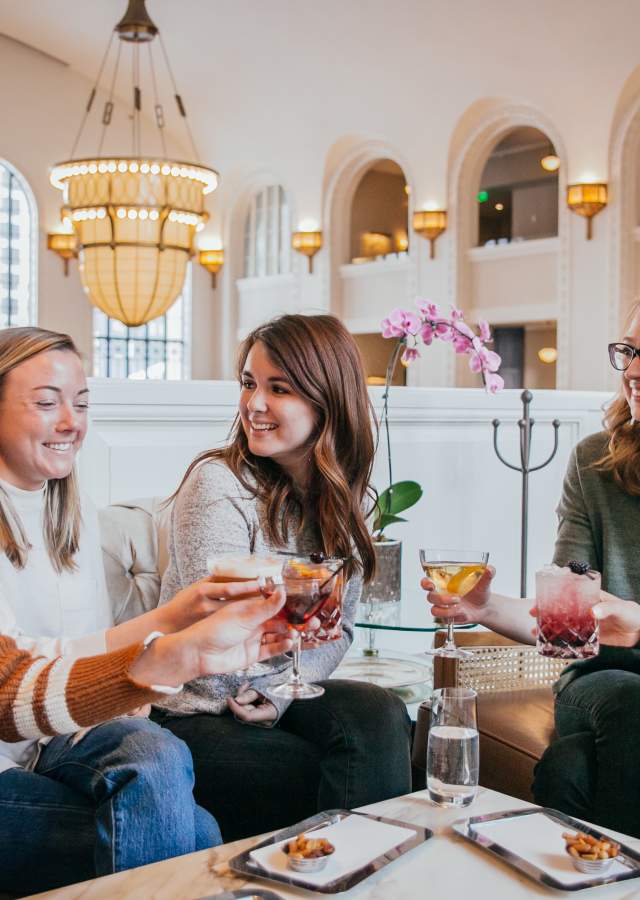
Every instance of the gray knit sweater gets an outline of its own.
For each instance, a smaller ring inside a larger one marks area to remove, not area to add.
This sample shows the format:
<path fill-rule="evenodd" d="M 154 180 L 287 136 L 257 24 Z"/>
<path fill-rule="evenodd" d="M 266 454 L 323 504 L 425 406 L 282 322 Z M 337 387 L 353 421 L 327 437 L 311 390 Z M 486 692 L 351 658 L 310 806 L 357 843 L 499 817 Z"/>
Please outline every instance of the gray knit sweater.
<path fill-rule="evenodd" d="M 177 591 L 207 574 L 207 556 L 225 553 L 247 553 L 270 554 L 279 549 L 286 549 L 304 555 L 319 549 L 309 534 L 291 538 L 286 548 L 276 548 L 268 542 L 265 535 L 265 511 L 253 495 L 247 491 L 224 463 L 216 461 L 206 461 L 196 468 L 180 491 L 172 511 L 169 541 L 169 564 L 162 580 L 160 603 L 167 602 Z M 343 636 L 339 639 L 302 653 L 301 672 L 306 679 L 315 681 L 327 679 L 340 662 L 353 639 L 353 624 L 362 589 L 362 578 L 354 575 L 346 584 L 343 597 Z M 201 677 L 189 683 L 179 695 L 162 699 L 162 708 L 184 715 L 203 712 L 219 714 L 227 709 L 226 697 L 236 695 L 239 686 L 247 679 L 242 675 Z M 283 680 L 282 673 L 255 679 L 252 684 L 256 690 L 264 690 L 271 682 Z M 278 710 L 278 719 L 291 701 L 270 698 Z M 289 664 L 286 660 L 281 668 Z"/>
<path fill-rule="evenodd" d="M 605 453 L 609 436 L 603 431 L 584 438 L 572 452 L 565 477 L 561 499 L 557 509 L 559 524 L 553 562 L 563 566 L 571 559 L 588 562 L 594 570 L 601 572 L 603 589 L 623 599 L 640 601 L 640 497 L 630 495 L 618 486 L 610 473 L 603 473 L 593 468 L 593 463 Z"/>

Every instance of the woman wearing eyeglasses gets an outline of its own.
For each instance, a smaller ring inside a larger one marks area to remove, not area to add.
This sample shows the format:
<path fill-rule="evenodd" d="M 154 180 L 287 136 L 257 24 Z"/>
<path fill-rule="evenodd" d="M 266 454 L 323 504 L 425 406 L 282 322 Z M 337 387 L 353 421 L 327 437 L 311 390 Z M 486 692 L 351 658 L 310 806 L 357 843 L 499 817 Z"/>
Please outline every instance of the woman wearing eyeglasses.
<path fill-rule="evenodd" d="M 600 624 L 600 656 L 569 665 L 556 685 L 555 721 L 557 737 L 537 765 L 533 789 L 536 802 L 604 826 L 640 837 L 640 769 L 637 749 L 640 742 L 640 302 L 633 309 L 623 339 L 608 346 L 611 363 L 621 376 L 620 390 L 606 411 L 603 431 L 589 436 L 573 448 L 558 509 L 559 524 L 553 562 L 565 566 L 569 560 L 583 561 L 602 574 L 602 601 L 594 609 Z M 521 642 L 532 643 L 531 620 L 528 615 L 532 600 L 503 597 L 490 591 L 492 571 L 456 607 L 456 623 L 477 622 Z M 446 600 L 433 593 L 429 596 L 434 616 L 447 616 Z M 434 585 L 424 578 L 421 586 L 430 591 Z"/>

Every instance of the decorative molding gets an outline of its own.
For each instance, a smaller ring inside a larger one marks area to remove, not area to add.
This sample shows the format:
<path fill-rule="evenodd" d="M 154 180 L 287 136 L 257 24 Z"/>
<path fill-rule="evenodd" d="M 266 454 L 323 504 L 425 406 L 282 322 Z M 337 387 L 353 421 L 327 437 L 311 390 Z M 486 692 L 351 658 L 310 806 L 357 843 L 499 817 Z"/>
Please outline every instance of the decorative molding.
<path fill-rule="evenodd" d="M 557 254 L 559 249 L 559 241 L 557 237 L 540 239 L 514 241 L 504 244 L 479 246 L 470 248 L 467 252 L 469 259 L 474 262 L 482 262 L 486 260 L 495 260 L 519 258 L 534 255 Z"/>
<path fill-rule="evenodd" d="M 520 306 L 473 307 L 468 314 L 469 321 L 474 322 L 483 319 L 487 321 L 492 325 L 522 324 L 532 322 L 557 321 L 559 310 L 557 304 L 527 304 Z"/>
<path fill-rule="evenodd" d="M 369 278 L 406 271 L 408 272 L 412 265 L 407 255 L 400 258 L 394 257 L 358 264 L 349 263 L 339 266 L 339 273 L 341 278 L 350 278 L 354 279 L 363 278 Z"/>

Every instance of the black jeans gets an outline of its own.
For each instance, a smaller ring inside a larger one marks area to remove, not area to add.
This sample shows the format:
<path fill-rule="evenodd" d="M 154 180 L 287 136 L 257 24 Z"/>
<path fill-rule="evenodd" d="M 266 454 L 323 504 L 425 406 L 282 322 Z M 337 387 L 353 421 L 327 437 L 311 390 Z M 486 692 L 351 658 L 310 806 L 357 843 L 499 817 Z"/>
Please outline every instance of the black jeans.
<path fill-rule="evenodd" d="M 557 738 L 545 752 L 535 770 L 534 796 L 537 803 L 640 838 L 640 675 L 630 671 L 602 670 L 576 678 L 556 697 L 555 714 Z"/>
<path fill-rule="evenodd" d="M 184 741 L 191 750 L 196 780 L 194 794 L 197 803 L 215 812 L 224 840 L 228 841 L 284 827 L 324 809 L 352 808 L 411 792 L 410 746 L 410 723 L 404 703 L 391 692 L 368 684 L 351 681 L 331 680 L 323 683 L 325 694 L 317 699 L 293 702 L 274 728 L 263 728 L 240 723 L 231 714 L 176 716 L 154 710 L 153 718 Z"/>

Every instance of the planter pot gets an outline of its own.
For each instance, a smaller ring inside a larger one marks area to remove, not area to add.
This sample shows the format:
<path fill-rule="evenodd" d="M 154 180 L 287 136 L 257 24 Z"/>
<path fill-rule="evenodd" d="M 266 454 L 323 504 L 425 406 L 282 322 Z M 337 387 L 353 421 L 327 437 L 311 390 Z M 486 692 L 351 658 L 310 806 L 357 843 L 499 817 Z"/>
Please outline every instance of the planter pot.
<path fill-rule="evenodd" d="M 364 588 L 362 599 L 363 603 L 399 603 L 401 594 L 401 567 L 402 543 L 399 539 L 374 542 L 377 562 L 377 570 L 375 579 L 371 584 Z"/>

